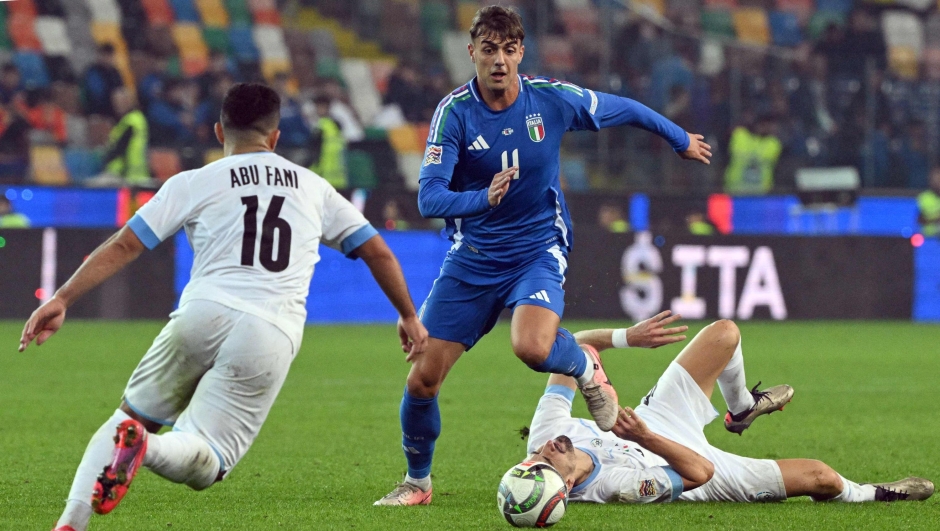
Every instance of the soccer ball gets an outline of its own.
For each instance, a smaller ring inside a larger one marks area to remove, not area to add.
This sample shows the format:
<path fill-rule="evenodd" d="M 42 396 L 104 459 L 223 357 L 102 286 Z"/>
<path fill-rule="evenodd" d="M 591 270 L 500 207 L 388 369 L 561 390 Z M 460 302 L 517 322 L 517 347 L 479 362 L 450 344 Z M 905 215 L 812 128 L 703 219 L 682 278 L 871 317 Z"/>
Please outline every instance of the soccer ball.
<path fill-rule="evenodd" d="M 568 498 L 568 489 L 562 476 L 551 466 L 545 463 L 525 461 L 515 466 L 504 475 L 500 482 L 497 497 L 499 511 L 510 524 L 516 527 L 548 527 L 558 522 L 565 514 Z"/>

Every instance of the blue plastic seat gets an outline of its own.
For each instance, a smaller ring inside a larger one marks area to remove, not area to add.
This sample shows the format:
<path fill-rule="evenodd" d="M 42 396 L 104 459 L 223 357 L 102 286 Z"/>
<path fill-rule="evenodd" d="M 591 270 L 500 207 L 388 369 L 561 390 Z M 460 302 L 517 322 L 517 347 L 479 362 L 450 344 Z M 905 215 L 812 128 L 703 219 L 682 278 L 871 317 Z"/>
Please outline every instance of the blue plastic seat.
<path fill-rule="evenodd" d="M 189 22 L 200 23 L 201 19 L 200 15 L 194 4 L 193 0 L 170 0 L 171 6 L 175 14 L 177 22 Z"/>
<path fill-rule="evenodd" d="M 237 59 L 241 62 L 256 62 L 261 58 L 254 42 L 252 30 L 250 26 L 242 25 L 233 25 L 229 31 L 229 38 L 232 50 Z"/>
<path fill-rule="evenodd" d="M 803 38 L 796 13 L 777 11 L 769 12 L 769 22 L 772 35 L 773 43 L 782 46 L 796 46 L 802 42 Z"/>
<path fill-rule="evenodd" d="M 100 160 L 98 155 L 94 151 L 78 148 L 69 148 L 64 151 L 64 163 L 73 181 L 80 182 L 97 175 L 101 170 Z"/>
<path fill-rule="evenodd" d="M 14 54 L 13 61 L 18 68 L 21 74 L 23 85 L 29 88 L 42 88 L 47 87 L 50 83 L 50 77 L 43 57 L 40 53 L 27 51 L 19 51 Z"/>
<path fill-rule="evenodd" d="M 853 0 L 817 0 L 816 5 L 816 11 L 825 11 L 839 13 L 845 15 L 849 13 L 853 6 Z"/>

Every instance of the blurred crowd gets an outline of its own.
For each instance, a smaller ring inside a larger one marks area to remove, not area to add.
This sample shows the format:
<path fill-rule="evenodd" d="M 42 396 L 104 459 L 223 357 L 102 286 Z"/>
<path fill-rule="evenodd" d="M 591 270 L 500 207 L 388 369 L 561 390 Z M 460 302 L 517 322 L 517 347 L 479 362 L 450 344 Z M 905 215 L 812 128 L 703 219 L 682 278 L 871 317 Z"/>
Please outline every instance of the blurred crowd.
<path fill-rule="evenodd" d="M 698 12 L 675 9 L 659 23 L 619 8 L 612 22 L 609 57 L 601 41 L 581 39 L 561 23 L 554 2 L 516 1 L 526 20 L 531 57 L 522 63 L 524 72 L 562 77 L 578 84 L 637 99 L 691 131 L 702 132 L 717 150 L 713 167 L 701 170 L 677 163 L 665 143 L 644 132 L 621 128 L 602 137 L 573 134 L 565 145 L 563 169 L 566 185 L 573 189 L 607 188 L 760 193 L 792 190 L 797 168 L 848 166 L 856 168 L 863 186 L 926 189 L 940 150 L 940 64 L 925 63 L 904 76 L 888 66 L 878 7 L 856 6 L 843 24 L 830 23 L 816 39 L 788 49 L 724 43 L 703 39 Z M 208 150 L 218 149 L 213 130 L 225 91 L 233 82 L 262 79 L 257 65 L 245 65 L 222 53 L 212 52 L 206 71 L 194 78 L 182 75 L 178 59 L 154 46 L 132 57 L 137 90 L 128 90 L 117 66 L 113 46 L 99 46 L 96 61 L 84 71 L 40 89 L 25 86 L 14 63 L 0 66 L 0 183 L 20 183 L 29 176 L 29 146 L 39 142 L 96 150 L 99 172 L 85 184 L 106 186 L 153 182 L 147 150 L 156 146 L 177 150 L 184 168 L 203 165 Z M 341 75 L 307 78 L 285 72 L 268 79 L 283 97 L 281 149 L 343 189 L 349 185 L 345 154 L 350 145 L 369 139 L 369 130 L 390 130 L 404 123 L 428 123 L 439 100 L 456 86 L 440 39 L 417 38 L 405 27 L 388 33 L 381 24 L 357 16 L 368 2 L 311 2 L 328 15 L 376 40 L 400 59 L 382 87 L 382 108 L 367 124 L 360 120 Z M 548 60 L 547 44 L 554 39 L 572 40 L 573 60 L 565 66 Z M 74 128 L 70 116 L 84 116 L 84 126 Z M 375 165 L 396 165 L 394 161 L 376 160 Z"/>

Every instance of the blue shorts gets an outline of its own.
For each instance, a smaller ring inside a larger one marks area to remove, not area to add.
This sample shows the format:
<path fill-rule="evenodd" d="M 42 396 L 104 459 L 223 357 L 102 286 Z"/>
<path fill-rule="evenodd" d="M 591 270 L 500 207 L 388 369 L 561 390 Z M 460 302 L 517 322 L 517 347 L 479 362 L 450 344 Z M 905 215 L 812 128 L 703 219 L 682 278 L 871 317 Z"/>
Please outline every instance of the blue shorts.
<path fill-rule="evenodd" d="M 419 317 L 433 338 L 460 343 L 470 350 L 480 338 L 493 328 L 504 308 L 514 309 L 518 305 L 536 305 L 550 309 L 561 318 L 564 310 L 564 284 L 567 267 L 567 254 L 556 245 L 539 254 L 517 263 L 508 264 L 485 257 L 473 251 L 465 244 L 449 252 L 440 273 L 419 312 Z"/>

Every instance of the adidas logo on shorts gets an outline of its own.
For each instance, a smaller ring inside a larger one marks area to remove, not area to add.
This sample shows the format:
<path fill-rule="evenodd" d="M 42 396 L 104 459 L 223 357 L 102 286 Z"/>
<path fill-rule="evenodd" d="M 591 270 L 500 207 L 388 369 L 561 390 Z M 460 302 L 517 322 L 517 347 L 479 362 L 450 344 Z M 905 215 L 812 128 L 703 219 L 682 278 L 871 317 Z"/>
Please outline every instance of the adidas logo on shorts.
<path fill-rule="evenodd" d="M 534 294 L 529 296 L 530 299 L 535 299 L 542 300 L 546 302 L 551 302 L 547 293 L 544 289 Z"/>

